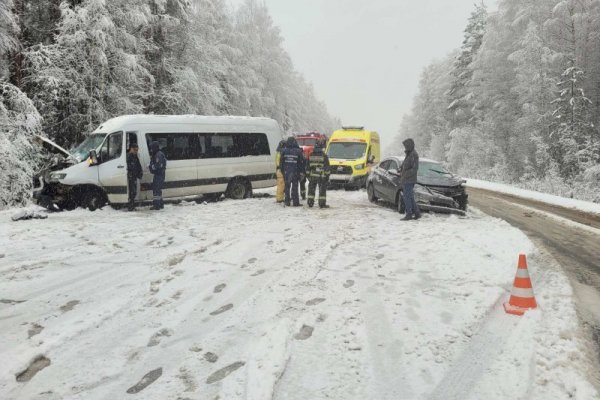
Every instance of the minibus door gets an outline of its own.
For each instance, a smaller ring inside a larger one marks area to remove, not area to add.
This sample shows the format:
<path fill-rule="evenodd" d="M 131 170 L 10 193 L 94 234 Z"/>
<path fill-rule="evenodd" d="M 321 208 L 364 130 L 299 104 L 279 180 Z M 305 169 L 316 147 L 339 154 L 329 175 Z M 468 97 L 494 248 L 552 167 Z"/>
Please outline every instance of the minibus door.
<path fill-rule="evenodd" d="M 128 198 L 126 158 L 124 146 L 124 138 L 122 132 L 116 132 L 109 135 L 105 140 L 100 150 L 98 170 L 98 179 L 100 184 L 107 194 L 109 202 L 115 204 L 122 204 L 127 203 Z"/>

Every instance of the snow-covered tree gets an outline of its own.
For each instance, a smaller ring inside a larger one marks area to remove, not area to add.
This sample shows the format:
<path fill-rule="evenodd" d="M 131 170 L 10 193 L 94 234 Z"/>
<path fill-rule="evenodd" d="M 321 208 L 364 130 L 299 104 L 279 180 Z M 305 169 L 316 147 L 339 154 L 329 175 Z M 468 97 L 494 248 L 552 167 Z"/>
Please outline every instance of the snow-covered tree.
<path fill-rule="evenodd" d="M 37 153 L 33 143 L 33 135 L 41 133 L 40 116 L 30 100 L 16 87 L 4 80 L 0 80 L 0 170 L 4 171 L 0 175 L 0 209 L 18 205 L 25 205 L 31 195 L 32 179 L 37 163 Z"/>
<path fill-rule="evenodd" d="M 473 70 L 472 64 L 482 44 L 486 28 L 486 24 L 488 15 L 486 5 L 482 3 L 475 5 L 475 9 L 472 13 L 468 21 L 464 34 L 464 38 L 460 53 L 456 58 L 451 74 L 453 79 L 450 87 L 448 91 L 448 110 L 451 114 L 451 118 L 452 128 L 460 127 L 469 122 L 473 116 L 472 111 L 474 105 Z"/>
<path fill-rule="evenodd" d="M 9 52 L 15 50 L 18 46 L 18 42 L 16 38 L 17 31 L 18 29 L 17 18 L 12 11 L 12 0 L 5 0 L 0 3 L 0 78 L 7 75 L 9 66 L 8 55 Z"/>
<path fill-rule="evenodd" d="M 496 11 L 483 20 L 484 13 L 475 11 L 467 23 L 464 42 L 447 78 L 435 71 L 440 68 L 438 61 L 426 68 L 411 113 L 403 119 L 397 143 L 409 133 L 421 144 L 423 153 L 446 162 L 465 175 L 494 177 L 501 180 L 523 184 L 535 181 L 532 186 L 540 187 L 551 181 L 562 180 L 556 186 L 577 188 L 576 193 L 583 193 L 587 198 L 598 199 L 588 193 L 600 192 L 600 186 L 597 178 L 600 161 L 600 137 L 598 127 L 600 123 L 600 0 L 500 0 Z M 440 116 L 435 105 L 437 94 L 435 87 L 450 85 L 446 95 L 449 112 Z"/>

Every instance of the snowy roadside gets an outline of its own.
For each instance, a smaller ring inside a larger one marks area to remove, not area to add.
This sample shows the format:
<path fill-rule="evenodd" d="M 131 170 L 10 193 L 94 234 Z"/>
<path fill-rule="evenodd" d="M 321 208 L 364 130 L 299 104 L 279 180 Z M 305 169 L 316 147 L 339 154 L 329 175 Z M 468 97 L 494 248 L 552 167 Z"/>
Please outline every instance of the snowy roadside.
<path fill-rule="evenodd" d="M 600 204 L 574 199 L 567 198 L 539 192 L 518 188 L 508 185 L 473 179 L 467 179 L 467 186 L 480 189 L 488 190 L 532 200 L 539 201 L 548 204 L 600 215 Z"/>
<path fill-rule="evenodd" d="M 467 218 L 427 214 L 421 221 L 401 223 L 393 210 L 370 204 L 363 192 L 330 192 L 331 210 L 313 210 L 276 207 L 271 198 L 198 205 L 192 203 L 166 207 L 165 211 L 129 213 L 107 209 L 93 213 L 81 210 L 51 215 L 47 220 L 11 222 L 9 212 L 0 213 L 0 359 L 0 399 L 118 399 L 137 392 L 144 399 L 325 399 L 392 399 L 461 398 L 595 399 L 599 397 L 586 376 L 590 361 L 575 313 L 570 285 L 552 260 L 537 252 L 525 235 L 503 222 L 472 210 Z M 540 309 L 520 318 L 502 314 L 501 304 L 509 295 L 519 251 L 527 254 Z M 41 354 L 51 363 L 26 382 L 17 382 L 15 377 Z"/>

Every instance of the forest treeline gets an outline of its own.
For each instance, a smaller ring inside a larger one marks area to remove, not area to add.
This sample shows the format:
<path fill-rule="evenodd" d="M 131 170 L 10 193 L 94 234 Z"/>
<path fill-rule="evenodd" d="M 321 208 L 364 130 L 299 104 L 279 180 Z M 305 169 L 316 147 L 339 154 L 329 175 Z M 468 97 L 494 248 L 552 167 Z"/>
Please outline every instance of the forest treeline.
<path fill-rule="evenodd" d="M 295 69 L 289 56 L 282 46 L 283 40 L 263 1 L 249 0 L 233 10 L 223 0 L 0 0 L 0 170 L 0 207 L 26 202 L 36 156 L 30 140 L 33 134 L 41 133 L 67 148 L 81 141 L 84 134 L 93 130 L 102 122 L 117 115 L 142 113 L 264 116 L 276 119 L 286 132 L 331 131 L 340 123 L 330 116 L 324 103 L 317 99 L 311 85 Z"/>
<path fill-rule="evenodd" d="M 413 136 L 424 155 L 443 161 L 462 176 L 511 183 L 538 190 L 600 202 L 600 0 L 500 0 L 497 11 L 489 13 L 483 4 L 476 5 L 467 25 L 462 46 L 444 59 L 435 62 L 424 69 L 411 113 L 405 116 L 392 150 L 401 152 L 401 140 Z"/>

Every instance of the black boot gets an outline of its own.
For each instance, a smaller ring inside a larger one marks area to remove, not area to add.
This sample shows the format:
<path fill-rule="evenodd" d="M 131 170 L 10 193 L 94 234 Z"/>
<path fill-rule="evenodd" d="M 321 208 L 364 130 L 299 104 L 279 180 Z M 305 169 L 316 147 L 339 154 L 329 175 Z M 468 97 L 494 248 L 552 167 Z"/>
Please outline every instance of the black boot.
<path fill-rule="evenodd" d="M 413 219 L 412 215 L 407 215 L 409 214 L 405 215 L 405 217 L 400 220 L 402 221 L 408 221 Z"/>

